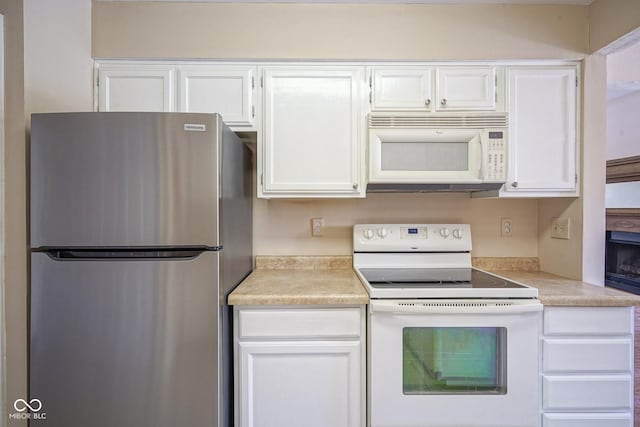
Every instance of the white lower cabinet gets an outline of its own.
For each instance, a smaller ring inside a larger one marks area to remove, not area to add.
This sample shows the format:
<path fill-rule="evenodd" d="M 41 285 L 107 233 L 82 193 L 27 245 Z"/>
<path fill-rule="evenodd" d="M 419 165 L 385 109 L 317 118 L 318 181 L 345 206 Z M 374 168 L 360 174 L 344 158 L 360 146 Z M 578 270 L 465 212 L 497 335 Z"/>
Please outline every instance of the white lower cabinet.
<path fill-rule="evenodd" d="M 234 307 L 235 363 L 235 425 L 241 427 L 363 427 L 365 422 L 364 350 L 364 307 L 333 308 L 315 307 L 242 307 Z"/>
<path fill-rule="evenodd" d="M 633 423 L 633 307 L 546 307 L 544 314 L 544 333 L 542 347 L 542 385 L 543 427 L 631 427 Z"/>

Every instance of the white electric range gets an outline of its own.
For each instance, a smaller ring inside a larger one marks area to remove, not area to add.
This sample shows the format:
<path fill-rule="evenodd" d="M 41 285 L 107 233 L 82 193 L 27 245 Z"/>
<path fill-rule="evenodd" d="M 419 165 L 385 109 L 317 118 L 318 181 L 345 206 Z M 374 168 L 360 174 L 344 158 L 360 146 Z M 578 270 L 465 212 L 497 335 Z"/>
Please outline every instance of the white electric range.
<path fill-rule="evenodd" d="M 536 427 L 540 426 L 539 340 L 543 307 L 537 299 L 537 289 L 473 268 L 471 264 L 471 230 L 469 224 L 359 224 L 354 226 L 354 270 L 370 294 L 368 313 L 369 341 L 368 345 L 369 417 L 371 427 Z"/>

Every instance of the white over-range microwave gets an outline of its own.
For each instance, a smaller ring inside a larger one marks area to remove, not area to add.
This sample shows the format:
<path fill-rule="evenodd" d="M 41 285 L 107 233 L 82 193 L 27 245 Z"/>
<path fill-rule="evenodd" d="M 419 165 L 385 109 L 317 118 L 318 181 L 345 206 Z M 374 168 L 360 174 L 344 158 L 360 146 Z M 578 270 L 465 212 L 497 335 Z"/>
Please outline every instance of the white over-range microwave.
<path fill-rule="evenodd" d="M 508 142 L 507 137 L 508 118 L 506 113 L 445 114 L 404 114 L 369 114 L 369 143 L 368 150 L 369 162 L 368 191 L 454 191 L 496 190 L 506 182 Z"/>

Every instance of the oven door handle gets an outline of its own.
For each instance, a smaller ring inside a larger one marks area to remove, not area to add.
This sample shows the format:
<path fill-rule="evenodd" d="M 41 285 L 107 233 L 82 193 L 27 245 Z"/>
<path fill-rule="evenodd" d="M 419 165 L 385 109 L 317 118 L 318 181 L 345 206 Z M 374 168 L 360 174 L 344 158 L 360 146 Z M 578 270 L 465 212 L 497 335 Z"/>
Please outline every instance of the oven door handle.
<path fill-rule="evenodd" d="M 524 301 L 511 301 L 507 300 L 497 301 L 469 300 L 434 300 L 430 301 L 416 300 L 403 301 L 399 300 L 372 300 L 370 303 L 370 313 L 417 314 L 513 314 L 539 312 L 543 311 L 543 306 L 538 300 Z"/>

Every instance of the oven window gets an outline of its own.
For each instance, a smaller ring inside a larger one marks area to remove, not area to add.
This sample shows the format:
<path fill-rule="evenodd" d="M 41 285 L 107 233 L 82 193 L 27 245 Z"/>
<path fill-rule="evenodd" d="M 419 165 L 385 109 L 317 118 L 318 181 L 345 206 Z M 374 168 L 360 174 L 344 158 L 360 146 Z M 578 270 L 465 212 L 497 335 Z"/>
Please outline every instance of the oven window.
<path fill-rule="evenodd" d="M 403 393 L 408 395 L 417 394 L 506 394 L 507 389 L 506 368 L 506 328 L 502 327 L 408 327 L 403 329 Z"/>
<path fill-rule="evenodd" d="M 381 145 L 382 154 L 381 155 L 382 163 L 381 167 L 383 171 L 468 171 L 469 146 L 469 142 L 385 142 L 383 141 Z"/>

